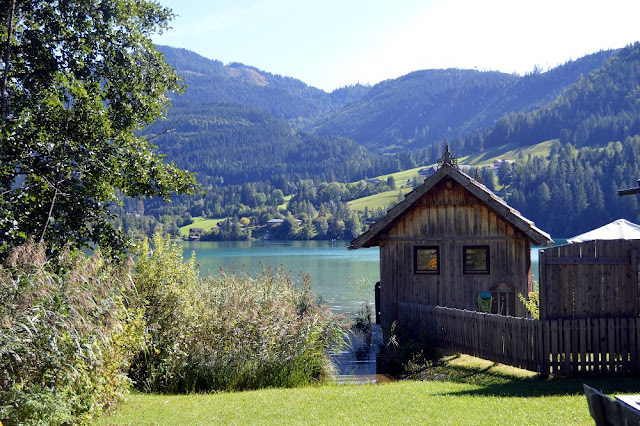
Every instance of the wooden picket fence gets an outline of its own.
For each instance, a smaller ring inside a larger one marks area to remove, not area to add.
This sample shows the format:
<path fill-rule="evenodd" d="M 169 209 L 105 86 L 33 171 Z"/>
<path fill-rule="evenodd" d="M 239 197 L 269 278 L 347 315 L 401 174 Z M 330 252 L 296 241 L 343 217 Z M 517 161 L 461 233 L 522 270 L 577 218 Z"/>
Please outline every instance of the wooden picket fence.
<path fill-rule="evenodd" d="M 423 305 L 412 303 L 398 303 L 399 321 L 415 328 L 418 324 L 439 340 L 439 345 L 447 349 L 537 372 L 543 376 L 554 375 L 570 376 L 596 374 L 640 373 L 640 318 L 628 317 L 540 320 L 496 315 L 436 306 Z"/>

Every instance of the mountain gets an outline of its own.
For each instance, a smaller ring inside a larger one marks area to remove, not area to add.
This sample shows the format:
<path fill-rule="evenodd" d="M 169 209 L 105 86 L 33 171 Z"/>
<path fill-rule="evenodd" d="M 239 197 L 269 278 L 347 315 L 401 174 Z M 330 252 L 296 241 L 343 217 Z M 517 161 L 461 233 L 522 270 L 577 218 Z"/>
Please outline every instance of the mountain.
<path fill-rule="evenodd" d="M 556 138 L 580 145 L 619 140 L 637 131 L 637 77 L 636 45 L 622 49 L 598 52 L 549 70 L 521 76 L 496 72 L 454 69 L 418 71 L 371 86 L 349 86 L 328 93 L 292 78 L 275 75 L 240 63 L 224 64 L 183 49 L 159 46 L 167 60 L 184 79 L 187 89 L 184 94 L 173 97 L 168 122 L 155 123 L 146 130 L 162 152 L 178 165 L 198 173 L 200 181 L 206 185 L 262 181 L 279 174 L 290 180 L 301 179 L 351 181 L 430 163 L 439 157 L 441 143 L 447 140 L 459 157 L 510 142 L 525 146 Z"/>
<path fill-rule="evenodd" d="M 461 137 L 492 126 L 498 118 L 509 113 L 526 112 L 545 105 L 554 99 L 568 86 L 575 82 L 581 75 L 585 75 L 601 66 L 616 51 L 602 51 L 565 64 L 545 73 L 536 72 L 522 77 L 510 74 L 453 69 L 416 71 L 400 78 L 383 82 L 372 87 L 369 93 L 350 105 L 313 125 L 313 130 L 321 135 L 338 135 L 351 138 L 367 147 L 380 151 L 393 151 L 427 146 L 447 138 Z"/>
<path fill-rule="evenodd" d="M 187 85 L 187 90 L 183 96 L 174 97 L 173 102 L 176 107 L 185 107 L 218 102 L 230 102 L 265 111 L 274 117 L 294 124 L 311 120 L 324 115 L 331 111 L 340 109 L 366 92 L 368 88 L 361 85 L 350 86 L 337 90 L 330 94 L 316 88 L 311 87 L 297 79 L 275 75 L 241 63 L 233 63 L 226 65 L 219 61 L 207 59 L 189 50 L 158 45 L 158 50 L 163 53 L 167 61 L 171 64 Z"/>
<path fill-rule="evenodd" d="M 552 102 L 539 108 L 526 113 L 511 112 L 497 120 L 496 124 L 483 135 L 483 147 L 490 147 L 510 143 L 516 143 L 521 146 L 528 146 L 545 140 L 558 139 L 564 143 L 570 143 L 576 146 L 603 146 L 612 141 L 622 141 L 629 137 L 640 133 L 640 43 L 636 43 L 619 50 L 599 67 L 587 74 L 581 75 Z M 467 139 L 466 149 L 478 149 Z"/>
<path fill-rule="evenodd" d="M 168 158 L 181 168 L 197 172 L 199 182 L 204 185 L 231 184 L 266 181 L 280 175 L 291 181 L 311 178 L 328 182 L 357 180 L 362 176 L 380 174 L 393 165 L 391 159 L 384 159 L 371 153 L 353 141 L 338 137 L 322 137 L 296 131 L 286 122 L 276 118 L 264 111 L 229 102 L 216 102 L 185 106 L 173 106 L 168 121 L 156 123 L 146 130 L 151 134 L 155 134 L 153 141 Z"/>

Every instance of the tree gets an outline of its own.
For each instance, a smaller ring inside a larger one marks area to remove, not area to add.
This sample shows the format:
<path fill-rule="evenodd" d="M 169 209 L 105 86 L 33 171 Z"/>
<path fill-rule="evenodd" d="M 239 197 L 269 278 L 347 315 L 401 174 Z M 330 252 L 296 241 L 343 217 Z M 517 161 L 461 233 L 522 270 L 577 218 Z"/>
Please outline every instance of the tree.
<path fill-rule="evenodd" d="M 387 187 L 388 185 L 391 190 L 396 190 L 396 182 L 393 176 L 391 174 L 387 179 Z"/>
<path fill-rule="evenodd" d="M 500 166 L 498 170 L 498 179 L 500 184 L 503 185 L 508 185 L 510 182 L 512 170 L 512 166 L 510 162 L 505 160 L 503 160 L 500 164 Z"/>
<path fill-rule="evenodd" d="M 345 237 L 348 239 L 353 239 L 359 236 L 362 229 L 362 226 L 358 216 L 354 211 L 351 216 L 351 217 L 345 220 Z"/>
<path fill-rule="evenodd" d="M 317 232 L 317 236 L 320 237 L 324 238 L 326 235 L 328 231 L 329 227 L 327 220 L 325 216 L 319 216 L 313 219 L 313 223 L 314 227 L 315 228 Z"/>
<path fill-rule="evenodd" d="M 181 90 L 179 79 L 150 40 L 151 34 L 165 30 L 172 15 L 171 11 L 147 0 L 84 0 L 47 2 L 34 0 L 0 0 L 0 56 L 1 60 L 0 201 L 0 255 L 30 236 L 47 241 L 54 251 L 68 242 L 77 247 L 96 243 L 107 251 L 120 252 L 126 247 L 124 235 L 110 223 L 110 206 L 122 196 L 134 197 L 157 196 L 167 199 L 175 192 L 192 193 L 197 189 L 193 175 L 164 162 L 149 140 L 139 135 L 139 131 L 163 115 L 168 105 L 168 92 Z"/>
<path fill-rule="evenodd" d="M 284 203 L 285 199 L 284 198 L 283 191 L 280 189 L 274 189 L 269 198 L 269 203 L 274 206 L 278 206 Z"/>
<path fill-rule="evenodd" d="M 489 190 L 494 191 L 496 190 L 497 180 L 497 179 L 494 173 L 493 169 L 486 167 L 488 168 L 483 168 L 481 173 L 481 177 L 484 183 L 484 184 Z"/>

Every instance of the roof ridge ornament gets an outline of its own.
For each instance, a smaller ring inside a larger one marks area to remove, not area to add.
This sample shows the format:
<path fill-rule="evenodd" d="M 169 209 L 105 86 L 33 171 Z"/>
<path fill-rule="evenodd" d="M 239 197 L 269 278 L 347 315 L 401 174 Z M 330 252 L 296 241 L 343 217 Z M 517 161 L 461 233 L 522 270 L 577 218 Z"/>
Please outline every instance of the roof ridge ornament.
<path fill-rule="evenodd" d="M 447 142 L 444 155 L 440 159 L 439 158 L 437 163 L 439 168 L 445 166 L 443 165 L 447 165 L 457 170 L 459 170 L 458 162 L 457 158 L 453 157 L 451 153 L 450 152 L 449 144 Z"/>

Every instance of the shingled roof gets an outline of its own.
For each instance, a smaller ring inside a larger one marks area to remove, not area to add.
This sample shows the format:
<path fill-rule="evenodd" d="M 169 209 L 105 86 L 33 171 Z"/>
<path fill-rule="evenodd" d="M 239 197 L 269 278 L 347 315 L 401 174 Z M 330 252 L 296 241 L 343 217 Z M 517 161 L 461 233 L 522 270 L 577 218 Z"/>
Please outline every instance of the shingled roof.
<path fill-rule="evenodd" d="M 387 212 L 386 216 L 375 223 L 364 233 L 351 242 L 349 249 L 365 248 L 379 245 L 380 236 L 385 234 L 409 212 L 417 201 L 445 177 L 449 177 L 461 185 L 482 201 L 490 208 L 526 235 L 537 245 L 549 245 L 554 242 L 549 235 L 536 227 L 533 222 L 522 216 L 519 211 L 513 209 L 486 187 L 451 165 L 445 164 L 434 174 L 425 180 L 423 184 L 405 196 L 404 200 L 399 203 Z"/>

